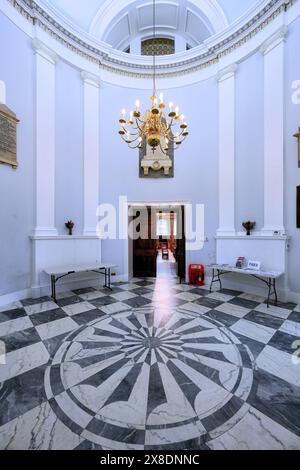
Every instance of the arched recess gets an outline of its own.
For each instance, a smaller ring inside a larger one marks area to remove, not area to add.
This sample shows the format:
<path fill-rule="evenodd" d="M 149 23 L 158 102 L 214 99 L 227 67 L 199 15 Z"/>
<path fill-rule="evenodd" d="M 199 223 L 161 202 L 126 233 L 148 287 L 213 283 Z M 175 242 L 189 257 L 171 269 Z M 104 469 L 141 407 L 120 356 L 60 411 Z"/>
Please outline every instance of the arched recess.
<path fill-rule="evenodd" d="M 107 42 L 109 35 L 118 28 L 120 37 L 123 37 L 123 41 L 118 41 L 117 37 L 114 44 L 110 44 L 117 49 L 119 44 L 123 44 L 126 33 L 126 28 L 128 28 L 128 35 L 132 38 L 140 35 L 142 30 L 146 34 L 152 26 L 152 16 L 149 15 L 149 24 L 142 27 L 139 22 L 139 12 L 144 8 L 150 9 L 152 4 L 151 0 L 118 0 L 118 2 L 111 0 L 106 0 L 99 9 L 90 25 L 89 32 L 91 35 L 102 41 Z M 161 34 L 166 35 L 172 30 L 178 34 L 184 34 L 184 27 L 188 19 L 188 15 L 193 15 L 211 35 L 218 33 L 224 30 L 229 24 L 228 20 L 223 10 L 217 0 L 157 0 L 157 8 L 161 8 L 165 7 L 174 10 L 174 16 L 176 9 L 177 23 L 175 28 L 173 24 L 165 22 L 165 24 L 158 24 L 158 30 Z M 197 45 L 194 40 L 194 46 Z"/>

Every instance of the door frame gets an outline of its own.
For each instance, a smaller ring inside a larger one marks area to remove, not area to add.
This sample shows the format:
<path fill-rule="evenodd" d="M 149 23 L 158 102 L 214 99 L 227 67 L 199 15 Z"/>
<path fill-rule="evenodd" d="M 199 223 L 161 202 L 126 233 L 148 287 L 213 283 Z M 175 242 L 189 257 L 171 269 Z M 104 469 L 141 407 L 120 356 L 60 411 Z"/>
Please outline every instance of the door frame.
<path fill-rule="evenodd" d="M 184 222 L 186 227 L 186 222 L 187 212 L 186 207 L 191 205 L 191 202 L 187 201 L 166 201 L 157 202 L 141 201 L 143 202 L 131 201 L 132 202 L 127 201 L 126 207 L 122 213 L 122 219 L 124 218 L 127 223 L 122 226 L 126 227 L 126 231 L 124 234 L 123 257 L 124 275 L 123 279 L 127 283 L 133 276 L 132 268 L 133 260 L 132 262 L 133 254 L 133 245 L 132 241 L 129 237 L 128 233 L 129 213 L 129 207 L 157 207 L 159 208 L 164 207 L 169 208 L 184 207 Z M 186 250 L 187 240 L 185 244 L 186 264 L 186 276 L 185 281 L 188 282 L 188 267 L 190 263 L 190 252 Z"/>

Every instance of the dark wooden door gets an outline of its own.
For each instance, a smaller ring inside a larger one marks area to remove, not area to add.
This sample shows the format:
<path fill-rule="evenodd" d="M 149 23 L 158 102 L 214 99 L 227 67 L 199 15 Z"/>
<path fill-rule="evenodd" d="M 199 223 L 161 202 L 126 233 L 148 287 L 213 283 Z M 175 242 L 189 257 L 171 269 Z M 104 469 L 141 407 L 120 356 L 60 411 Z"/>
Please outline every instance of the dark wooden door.
<path fill-rule="evenodd" d="M 176 258 L 178 269 L 178 276 L 181 282 L 185 282 L 186 274 L 186 250 L 185 227 L 185 215 L 184 206 L 182 206 L 177 216 L 178 222 L 178 234 L 176 254 Z"/>
<path fill-rule="evenodd" d="M 154 233 L 152 229 L 151 213 L 151 209 L 148 208 L 145 223 L 148 227 L 139 227 L 139 232 L 143 233 L 147 232 L 148 238 L 143 237 L 133 241 L 133 273 L 134 277 L 156 277 L 157 273 L 157 254 L 156 245 L 157 247 L 156 239 L 151 238 L 152 234 Z M 140 216 L 139 210 L 134 217 L 135 218 Z"/>

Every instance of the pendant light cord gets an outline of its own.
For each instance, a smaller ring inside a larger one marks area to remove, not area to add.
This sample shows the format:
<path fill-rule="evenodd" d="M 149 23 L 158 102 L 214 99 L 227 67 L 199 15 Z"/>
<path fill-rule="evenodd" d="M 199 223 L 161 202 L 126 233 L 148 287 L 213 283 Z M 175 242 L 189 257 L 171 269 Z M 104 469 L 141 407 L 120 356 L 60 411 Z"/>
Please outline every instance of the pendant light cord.
<path fill-rule="evenodd" d="M 153 0 L 153 96 L 156 96 L 156 59 L 155 48 L 156 30 L 156 5 L 155 0 Z"/>

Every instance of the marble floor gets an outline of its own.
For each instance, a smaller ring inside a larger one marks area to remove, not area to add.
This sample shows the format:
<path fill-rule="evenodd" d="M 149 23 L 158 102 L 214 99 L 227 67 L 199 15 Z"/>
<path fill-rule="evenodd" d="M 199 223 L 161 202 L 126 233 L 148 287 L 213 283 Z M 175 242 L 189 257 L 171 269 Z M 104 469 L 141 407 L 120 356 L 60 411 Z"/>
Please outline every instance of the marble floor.
<path fill-rule="evenodd" d="M 112 292 L 102 289 L 87 288 L 60 295 L 56 304 L 48 297 L 25 300 L 0 311 L 0 339 L 6 348 L 6 355 L 1 357 L 0 370 L 0 449 L 144 449 L 148 450 L 289 449 L 300 449 L 300 366 L 293 355 L 300 335 L 300 307 L 294 304 L 282 304 L 267 309 L 265 299 L 226 289 L 209 293 L 208 289 L 178 284 L 176 277 L 163 275 L 156 279 L 134 279 L 129 283 L 115 283 Z"/>

